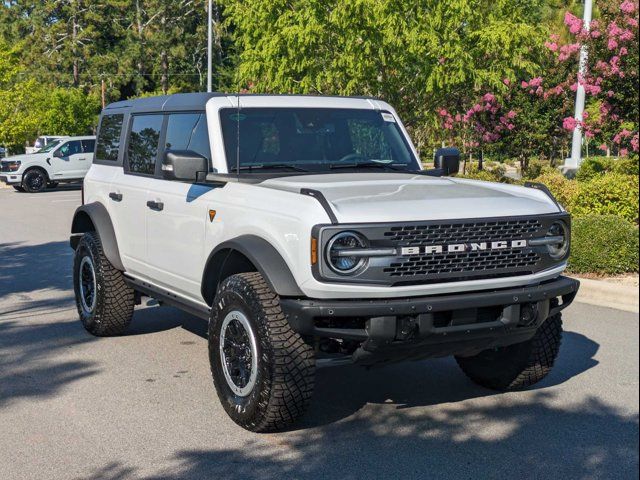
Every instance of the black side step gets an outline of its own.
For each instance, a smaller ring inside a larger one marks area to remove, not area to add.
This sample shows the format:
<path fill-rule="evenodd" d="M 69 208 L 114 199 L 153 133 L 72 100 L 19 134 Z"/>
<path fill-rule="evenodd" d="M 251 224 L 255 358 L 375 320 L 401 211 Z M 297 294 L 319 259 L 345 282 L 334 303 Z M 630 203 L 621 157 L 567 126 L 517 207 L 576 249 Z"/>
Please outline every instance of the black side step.
<path fill-rule="evenodd" d="M 125 280 L 128 285 L 135 290 L 143 294 L 156 299 L 169 305 L 180 309 L 188 313 L 205 320 L 209 320 L 210 314 L 210 308 L 188 300 L 179 297 L 174 294 L 149 283 L 129 276 L 125 273 Z"/>

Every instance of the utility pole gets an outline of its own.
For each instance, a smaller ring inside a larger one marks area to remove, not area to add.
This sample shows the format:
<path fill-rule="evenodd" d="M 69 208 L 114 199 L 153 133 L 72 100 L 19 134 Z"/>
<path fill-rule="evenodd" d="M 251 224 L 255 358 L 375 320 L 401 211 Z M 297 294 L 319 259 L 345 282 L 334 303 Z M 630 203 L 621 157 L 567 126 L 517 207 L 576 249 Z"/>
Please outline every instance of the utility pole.
<path fill-rule="evenodd" d="M 574 118 L 579 123 L 583 121 L 583 117 L 585 102 L 585 90 L 582 84 L 582 79 L 586 73 L 588 58 L 588 53 L 587 46 L 583 44 L 580 50 L 578 77 L 578 82 L 576 94 L 575 111 Z M 571 156 L 565 160 L 564 170 L 575 170 L 579 167 L 581 162 L 582 136 L 582 127 L 578 124 L 574 129 L 573 134 Z M 584 30 L 588 32 L 590 28 L 590 24 L 592 16 L 592 0 L 584 0 L 583 26 Z"/>
<path fill-rule="evenodd" d="M 212 46 L 213 39 L 212 24 L 212 0 L 208 0 L 208 38 L 207 53 L 208 57 L 207 80 L 207 92 L 212 92 L 212 55 L 213 51 Z"/>

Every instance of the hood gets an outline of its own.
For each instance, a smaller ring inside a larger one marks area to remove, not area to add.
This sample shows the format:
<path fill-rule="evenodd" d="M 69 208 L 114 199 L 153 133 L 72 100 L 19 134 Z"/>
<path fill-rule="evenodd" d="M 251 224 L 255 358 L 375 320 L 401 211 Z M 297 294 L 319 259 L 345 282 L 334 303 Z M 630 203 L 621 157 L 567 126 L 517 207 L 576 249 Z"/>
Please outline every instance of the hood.
<path fill-rule="evenodd" d="M 417 221 L 516 216 L 557 213 L 558 209 L 552 200 L 544 193 L 535 189 L 504 184 L 445 177 L 441 178 L 399 173 L 372 173 L 368 172 L 293 176 L 270 179 L 260 183 L 261 187 L 297 192 L 304 188 L 318 190 L 324 195 L 341 223 Z"/>
<path fill-rule="evenodd" d="M 24 154 L 16 155 L 8 157 L 2 159 L 3 162 L 9 162 L 18 161 L 25 162 L 35 160 L 42 158 L 46 158 L 48 154 L 46 153 L 35 153 L 31 154 Z"/>

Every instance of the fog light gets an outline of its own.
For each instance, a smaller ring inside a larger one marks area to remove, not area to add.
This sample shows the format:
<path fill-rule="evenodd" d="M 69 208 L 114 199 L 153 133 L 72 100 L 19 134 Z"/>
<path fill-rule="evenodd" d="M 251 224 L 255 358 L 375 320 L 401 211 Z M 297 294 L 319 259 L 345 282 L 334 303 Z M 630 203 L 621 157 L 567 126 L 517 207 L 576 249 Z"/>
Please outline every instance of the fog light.
<path fill-rule="evenodd" d="M 538 307 L 537 303 L 527 303 L 520 306 L 520 315 L 519 324 L 522 326 L 531 326 L 537 322 L 538 316 Z"/>

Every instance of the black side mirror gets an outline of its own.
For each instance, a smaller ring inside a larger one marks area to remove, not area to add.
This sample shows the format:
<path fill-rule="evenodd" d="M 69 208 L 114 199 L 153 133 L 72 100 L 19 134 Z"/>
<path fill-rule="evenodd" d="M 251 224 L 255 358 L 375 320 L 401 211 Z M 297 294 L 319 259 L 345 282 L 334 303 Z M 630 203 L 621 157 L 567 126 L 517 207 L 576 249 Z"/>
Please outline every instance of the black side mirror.
<path fill-rule="evenodd" d="M 456 148 L 440 148 L 435 152 L 434 161 L 434 165 L 435 169 L 441 170 L 443 176 L 448 176 L 459 172 L 460 162 L 460 151 Z"/>
<path fill-rule="evenodd" d="M 162 164 L 163 178 L 169 180 L 189 181 L 196 182 L 197 178 L 199 172 L 204 172 L 205 176 L 209 171 L 209 162 L 207 158 L 195 152 L 188 150 L 166 150 Z"/>

